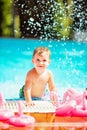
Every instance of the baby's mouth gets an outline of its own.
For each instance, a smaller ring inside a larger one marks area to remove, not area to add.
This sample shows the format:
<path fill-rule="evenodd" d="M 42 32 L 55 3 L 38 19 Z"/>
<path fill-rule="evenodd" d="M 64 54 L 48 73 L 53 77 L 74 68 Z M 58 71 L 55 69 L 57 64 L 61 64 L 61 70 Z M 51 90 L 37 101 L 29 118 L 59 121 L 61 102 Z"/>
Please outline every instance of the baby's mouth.
<path fill-rule="evenodd" d="M 45 66 L 38 66 L 38 68 L 43 68 Z"/>

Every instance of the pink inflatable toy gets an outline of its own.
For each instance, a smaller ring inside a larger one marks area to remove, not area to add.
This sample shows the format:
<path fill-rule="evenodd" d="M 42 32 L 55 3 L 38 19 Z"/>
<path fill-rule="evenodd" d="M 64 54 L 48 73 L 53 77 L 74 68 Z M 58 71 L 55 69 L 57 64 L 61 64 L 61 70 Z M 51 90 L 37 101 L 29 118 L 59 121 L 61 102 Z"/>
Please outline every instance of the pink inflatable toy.
<path fill-rule="evenodd" d="M 71 116 L 80 117 L 87 117 L 87 110 L 82 109 L 84 108 L 77 107 L 71 111 Z"/>
<path fill-rule="evenodd" d="M 77 104 L 78 105 L 82 104 L 83 100 L 82 102 L 83 97 L 83 93 L 80 93 L 75 90 L 71 88 L 69 88 L 64 94 L 63 98 L 63 102 L 67 102 L 73 100 L 75 100 Z"/>
<path fill-rule="evenodd" d="M 0 110 L 0 121 L 7 121 L 8 119 L 14 115 L 15 114 L 10 111 L 6 110 Z"/>
<path fill-rule="evenodd" d="M 2 106 L 5 101 L 2 93 L 0 93 L 0 106 Z"/>
<path fill-rule="evenodd" d="M 87 117 L 87 87 L 86 89 L 83 93 L 82 100 L 82 102 L 83 100 L 82 105 L 78 105 L 74 108 L 76 109 L 72 109 L 74 110 L 71 112 L 72 117 L 73 116 L 86 117 Z"/>
<path fill-rule="evenodd" d="M 74 110 L 76 103 L 75 101 L 71 101 L 71 102 L 61 104 L 60 106 L 56 108 L 56 113 L 55 111 L 56 116 L 71 116 L 71 112 Z"/>
<path fill-rule="evenodd" d="M 2 94 L 0 92 L 0 121 L 6 121 L 12 116 L 14 116 L 14 113 L 8 110 L 6 110 L 4 109 L 3 111 L 2 106 L 5 100 L 4 99 Z"/>
<path fill-rule="evenodd" d="M 58 116 L 69 116 L 71 111 L 73 110 L 76 104 L 76 102 L 74 101 L 66 102 L 62 103 L 64 102 L 59 102 L 58 97 L 56 93 L 52 91 L 51 93 L 50 91 L 50 98 L 53 102 L 56 107 L 56 113 L 55 111 L 57 117 Z"/>
<path fill-rule="evenodd" d="M 23 105 L 22 107 L 22 102 L 20 101 L 18 101 L 18 115 L 13 116 L 9 119 L 8 123 L 9 121 L 9 124 L 17 127 L 24 127 L 30 125 L 30 126 L 34 125 L 35 121 L 34 117 L 23 114 L 22 109 Z"/>
<path fill-rule="evenodd" d="M 74 116 L 83 117 L 87 117 L 87 87 L 86 89 L 83 93 L 79 93 L 74 90 L 74 89 L 71 88 L 69 89 L 64 93 L 63 100 L 62 102 L 59 102 L 57 94 L 55 92 L 51 92 L 50 95 L 51 100 L 53 100 L 56 107 L 55 115 L 58 116 Z"/>

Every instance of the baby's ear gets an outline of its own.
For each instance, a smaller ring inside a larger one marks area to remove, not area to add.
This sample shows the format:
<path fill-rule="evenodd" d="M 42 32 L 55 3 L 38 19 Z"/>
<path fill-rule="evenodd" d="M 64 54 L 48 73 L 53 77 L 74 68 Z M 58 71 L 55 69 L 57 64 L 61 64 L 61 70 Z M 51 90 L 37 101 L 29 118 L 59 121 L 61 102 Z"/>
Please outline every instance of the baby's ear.
<path fill-rule="evenodd" d="M 34 59 L 32 57 L 32 63 L 34 63 Z"/>

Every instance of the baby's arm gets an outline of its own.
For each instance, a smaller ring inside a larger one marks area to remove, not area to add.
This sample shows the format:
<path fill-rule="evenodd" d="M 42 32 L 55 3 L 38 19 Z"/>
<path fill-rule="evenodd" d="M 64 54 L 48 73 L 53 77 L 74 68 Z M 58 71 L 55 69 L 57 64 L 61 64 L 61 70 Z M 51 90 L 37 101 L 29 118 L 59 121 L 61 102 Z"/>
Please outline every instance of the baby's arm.
<path fill-rule="evenodd" d="M 50 91 L 54 91 L 57 92 L 57 89 L 56 89 L 54 80 L 53 75 L 51 71 L 49 71 L 49 75 L 48 86 Z"/>
<path fill-rule="evenodd" d="M 27 74 L 24 88 L 24 93 L 27 106 L 28 105 L 33 105 L 34 104 L 31 97 L 31 76 L 28 74 Z"/>
<path fill-rule="evenodd" d="M 52 72 L 49 73 L 49 81 L 48 81 L 48 86 L 50 91 L 50 98 L 53 104 L 57 106 L 58 104 L 57 102 L 58 100 L 57 100 L 57 97 L 56 97 L 57 96 L 57 89 L 56 90 L 55 83 L 54 83 L 54 78 L 53 78 L 53 75 Z M 51 94 L 53 95 L 51 96 Z M 52 93 L 53 93 L 53 94 Z M 55 95 L 56 95 L 56 96 Z M 56 97 L 56 98 L 55 97 Z M 56 103 L 57 103 L 57 104 Z"/>

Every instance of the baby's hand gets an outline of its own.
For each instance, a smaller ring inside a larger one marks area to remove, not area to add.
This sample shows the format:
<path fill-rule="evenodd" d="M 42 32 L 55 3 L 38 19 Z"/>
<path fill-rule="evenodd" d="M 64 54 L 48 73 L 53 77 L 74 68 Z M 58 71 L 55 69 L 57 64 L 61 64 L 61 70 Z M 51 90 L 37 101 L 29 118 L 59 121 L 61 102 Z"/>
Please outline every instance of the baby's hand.
<path fill-rule="evenodd" d="M 26 100 L 25 105 L 26 106 L 32 106 L 36 104 L 32 101 L 27 102 Z"/>
<path fill-rule="evenodd" d="M 50 98 L 54 106 L 55 104 L 56 108 L 59 104 L 57 93 L 53 91 L 51 91 L 50 94 Z"/>

